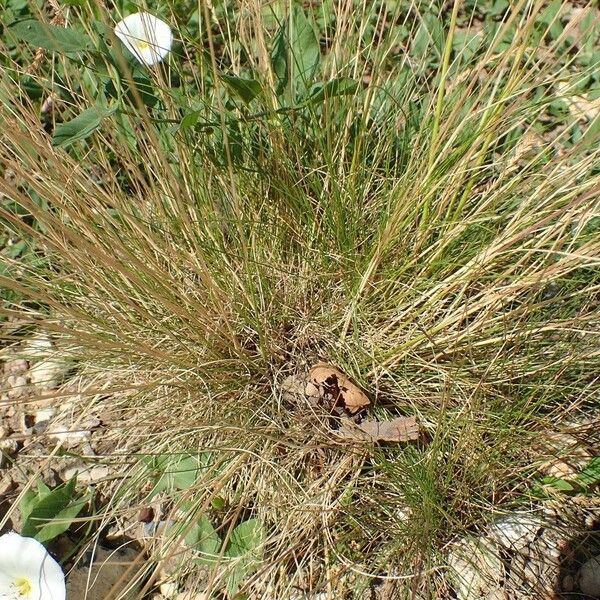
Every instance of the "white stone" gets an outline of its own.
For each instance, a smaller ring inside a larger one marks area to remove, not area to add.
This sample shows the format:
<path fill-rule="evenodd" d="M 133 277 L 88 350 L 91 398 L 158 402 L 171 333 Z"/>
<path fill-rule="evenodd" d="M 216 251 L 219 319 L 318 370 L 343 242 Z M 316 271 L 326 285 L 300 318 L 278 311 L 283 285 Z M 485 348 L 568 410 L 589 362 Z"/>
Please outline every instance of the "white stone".
<path fill-rule="evenodd" d="M 83 464 L 65 469 L 63 474 L 63 478 L 66 482 L 71 479 L 77 474 L 77 482 L 87 485 L 93 484 L 103 479 L 110 477 L 113 473 L 112 469 L 108 466 L 102 465 L 89 466 L 89 465 Z"/>
<path fill-rule="evenodd" d="M 543 526 L 543 522 L 537 518 L 527 514 L 516 514 L 516 513 L 499 520 L 490 526 L 489 529 L 491 536 L 501 545 L 505 548 L 515 551 L 523 548 L 536 539 L 536 535 Z"/>
<path fill-rule="evenodd" d="M 53 407 L 47 407 L 36 411 L 34 416 L 36 424 L 41 422 L 50 420 L 54 415 L 56 413 L 56 409 Z"/>
<path fill-rule="evenodd" d="M 596 598 L 600 598 L 600 554 L 586 561 L 580 569 L 577 577 L 578 579 L 578 586 L 582 593 Z"/>
<path fill-rule="evenodd" d="M 177 583 L 173 582 L 165 582 L 159 585 L 160 594 L 166 598 L 175 598 L 178 593 L 178 587 Z"/>
<path fill-rule="evenodd" d="M 28 369 L 28 362 L 24 359 L 13 359 L 5 363 L 5 372 L 11 374 L 18 374 L 26 372 Z"/>
<path fill-rule="evenodd" d="M 87 442 L 91 435 L 91 430 L 101 424 L 100 420 L 95 417 L 88 417 L 70 426 L 61 421 L 57 421 L 51 424 L 48 430 L 48 434 L 61 442 L 67 446 L 75 446 Z"/>
<path fill-rule="evenodd" d="M 458 543 L 452 551 L 449 560 L 450 571 L 449 575 L 456 592 L 458 600 L 478 600 L 489 596 L 498 591 L 503 572 L 502 564 L 495 550 L 482 540 L 466 539 Z"/>
<path fill-rule="evenodd" d="M 25 394 L 27 387 L 28 383 L 26 377 L 21 375 L 9 375 L 6 380 L 7 383 L 10 388 L 8 391 L 8 397 L 12 399 L 18 398 Z"/>
<path fill-rule="evenodd" d="M 30 368 L 28 374 L 32 385 L 44 389 L 52 389 L 58 386 L 63 375 L 68 369 L 68 364 L 63 360 L 57 358 L 54 346 L 48 335 L 44 333 L 38 333 L 28 340 L 24 350 L 24 354 L 27 359 L 38 360 Z"/>
<path fill-rule="evenodd" d="M 38 332 L 31 337 L 27 342 L 25 348 L 25 354 L 29 357 L 44 357 L 49 355 L 52 348 L 52 342 L 46 333 Z"/>
<path fill-rule="evenodd" d="M 48 389 L 56 388 L 60 382 L 60 380 L 69 367 L 62 361 L 52 358 L 47 358 L 32 366 L 29 371 L 29 376 L 31 384 L 39 388 Z"/>
<path fill-rule="evenodd" d="M 12 458 L 17 454 L 18 450 L 18 444 L 17 440 L 13 439 L 4 439 L 0 441 L 0 468 L 4 468 L 10 464 Z"/>

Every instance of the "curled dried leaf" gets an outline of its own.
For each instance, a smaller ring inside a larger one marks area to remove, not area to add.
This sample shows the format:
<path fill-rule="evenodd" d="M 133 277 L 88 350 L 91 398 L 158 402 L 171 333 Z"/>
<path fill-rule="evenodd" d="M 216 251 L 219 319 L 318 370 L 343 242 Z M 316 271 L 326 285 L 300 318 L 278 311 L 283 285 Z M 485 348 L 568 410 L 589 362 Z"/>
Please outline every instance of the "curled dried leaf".
<path fill-rule="evenodd" d="M 350 414 L 354 414 L 370 405 L 370 401 L 366 394 L 340 370 L 332 365 L 319 363 L 311 368 L 308 375 L 309 381 L 322 388 L 333 397 L 335 405 L 341 404 Z"/>

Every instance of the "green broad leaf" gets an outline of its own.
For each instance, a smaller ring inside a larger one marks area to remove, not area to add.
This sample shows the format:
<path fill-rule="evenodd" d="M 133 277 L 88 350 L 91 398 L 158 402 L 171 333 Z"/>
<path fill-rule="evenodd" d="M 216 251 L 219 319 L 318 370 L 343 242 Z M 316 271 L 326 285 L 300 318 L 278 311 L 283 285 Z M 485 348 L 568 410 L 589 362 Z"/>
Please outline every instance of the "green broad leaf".
<path fill-rule="evenodd" d="M 255 557 L 257 554 L 257 550 L 261 548 L 265 538 L 264 528 L 259 519 L 253 518 L 243 522 L 236 526 L 231 535 L 226 554 L 230 557 L 236 557 L 245 555 L 251 552 Z"/>
<path fill-rule="evenodd" d="M 221 540 L 208 517 L 201 515 L 195 527 L 189 533 L 185 539 L 187 545 L 197 551 L 201 556 L 195 561 L 199 564 L 213 564 L 218 560 L 219 552 L 221 545 Z"/>
<path fill-rule="evenodd" d="M 497 16 L 501 15 L 509 8 L 509 4 L 508 0 L 494 0 L 491 7 L 488 12 L 492 16 Z"/>
<path fill-rule="evenodd" d="M 309 86 L 313 79 L 320 61 L 320 46 L 311 21 L 307 17 L 301 5 L 294 5 L 289 21 L 288 38 L 290 57 L 289 64 L 292 68 L 292 79 L 297 92 L 304 92 Z"/>
<path fill-rule="evenodd" d="M 44 94 L 44 90 L 40 84 L 32 77 L 29 75 L 25 75 L 21 77 L 19 82 L 20 88 L 24 90 L 30 98 L 34 100 L 42 98 Z"/>
<path fill-rule="evenodd" d="M 246 521 L 238 525 L 233 531 L 225 555 L 230 559 L 235 560 L 233 568 L 227 580 L 227 591 L 230 596 L 234 596 L 237 592 L 241 584 L 245 579 L 256 571 L 262 559 L 262 548 L 265 537 L 264 527 L 258 519 L 254 518 Z"/>
<path fill-rule="evenodd" d="M 73 521 L 85 506 L 89 500 L 89 494 L 74 501 L 68 506 L 56 514 L 51 521 L 41 526 L 34 537 L 41 543 L 49 541 L 57 537 L 68 529 Z"/>
<path fill-rule="evenodd" d="M 351 95 L 355 93 L 359 86 L 358 82 L 349 78 L 340 77 L 314 87 L 312 92 L 308 99 L 309 103 L 321 103 L 330 98 L 343 95 Z"/>
<path fill-rule="evenodd" d="M 27 537 L 33 537 L 42 542 L 53 539 L 68 529 L 73 519 L 77 516 L 89 499 L 88 497 L 75 497 L 76 478 L 73 478 L 65 484 L 52 489 L 39 482 L 35 492 L 31 490 L 25 494 L 21 502 L 20 507 L 23 524 L 21 534 Z"/>
<path fill-rule="evenodd" d="M 283 24 L 280 28 L 275 37 L 274 45 L 271 54 L 271 66 L 277 80 L 276 91 L 277 95 L 281 95 L 287 85 L 289 75 L 287 53 L 287 24 Z"/>
<path fill-rule="evenodd" d="M 477 32 L 457 31 L 454 36 L 453 43 L 453 48 L 455 53 L 460 55 L 460 57 L 465 63 L 471 60 L 478 50 L 482 41 L 482 34 Z"/>
<path fill-rule="evenodd" d="M 423 59 L 429 51 L 432 46 L 438 59 L 441 58 L 445 41 L 444 28 L 439 18 L 435 14 L 428 13 L 423 16 L 421 23 L 413 40 L 410 50 L 410 55 Z"/>
<path fill-rule="evenodd" d="M 137 91 L 138 92 L 143 103 L 151 108 L 155 106 L 158 102 L 158 98 L 154 92 L 154 86 L 151 80 L 145 75 L 133 77 L 133 82 Z"/>
<path fill-rule="evenodd" d="M 23 522 L 27 521 L 37 502 L 52 492 L 42 481 L 37 481 L 37 490 L 29 489 L 24 493 L 19 505 L 19 509 L 21 514 L 21 518 Z"/>
<path fill-rule="evenodd" d="M 202 115 L 202 111 L 192 111 L 184 116 L 181 120 L 179 124 L 179 128 L 183 129 L 192 128 L 197 124 L 199 120 Z"/>
<path fill-rule="evenodd" d="M 582 134 L 581 138 L 579 142 L 582 148 L 597 144 L 598 137 L 600 136 L 600 114 L 598 114 L 590 121 L 585 130 Z"/>
<path fill-rule="evenodd" d="M 551 115 L 562 121 L 570 117 L 570 112 L 569 107 L 566 101 L 561 99 L 556 99 L 549 103 L 547 107 L 547 112 Z"/>
<path fill-rule="evenodd" d="M 592 459 L 579 475 L 577 476 L 576 481 L 581 485 L 586 487 L 590 487 L 596 485 L 600 483 L 600 456 L 597 456 Z"/>
<path fill-rule="evenodd" d="M 558 18 L 558 15 L 563 6 L 563 0 L 553 0 L 541 13 L 538 19 L 540 24 L 545 28 L 549 27 L 549 34 L 551 39 L 555 40 L 559 37 L 564 29 Z"/>
<path fill-rule="evenodd" d="M 150 495 L 155 495 L 163 491 L 172 492 L 176 490 L 186 490 L 195 484 L 201 471 L 209 467 L 212 461 L 212 455 L 208 453 L 193 454 L 189 453 L 180 453 L 171 455 L 161 455 L 149 458 L 144 461 L 148 467 L 153 471 L 152 476 L 156 481 L 153 489 Z"/>
<path fill-rule="evenodd" d="M 15 259 L 21 256 L 25 253 L 28 248 L 28 242 L 25 240 L 21 240 L 9 246 L 4 252 L 4 255 L 10 258 Z"/>
<path fill-rule="evenodd" d="M 261 85 L 257 80 L 251 79 L 245 79 L 235 76 L 225 75 L 221 75 L 221 78 L 227 86 L 229 90 L 241 98 L 244 103 L 248 104 L 261 93 Z"/>
<path fill-rule="evenodd" d="M 230 158 L 233 164 L 240 164 L 243 159 L 243 138 L 239 120 L 231 119 L 226 122 L 227 135 L 227 139 L 229 151 L 228 156 L 224 147 L 223 158 L 226 165 L 228 158 Z"/>
<path fill-rule="evenodd" d="M 67 122 L 59 124 L 55 128 L 52 139 L 52 145 L 65 147 L 79 140 L 82 140 L 88 137 L 97 129 L 101 126 L 103 120 L 111 115 L 116 111 L 116 107 L 111 108 L 107 108 L 99 106 L 94 106 L 85 110 L 75 118 Z"/>
<path fill-rule="evenodd" d="M 226 508 L 226 502 L 224 498 L 220 496 L 217 496 L 212 499 L 211 504 L 212 508 L 216 510 L 222 510 Z"/>
<path fill-rule="evenodd" d="M 556 490 L 564 492 L 570 492 L 575 490 L 574 486 L 569 483 L 568 481 L 551 476 L 549 476 L 542 479 L 542 483 L 544 486 L 551 487 Z"/>
<path fill-rule="evenodd" d="M 507 50 L 512 47 L 513 41 L 517 33 L 517 27 L 513 24 L 506 30 L 504 35 L 499 43 L 498 42 L 497 49 L 498 51 L 502 51 Z M 494 39 L 496 34 L 500 31 L 501 26 L 500 23 L 494 23 L 488 30 L 488 39 L 490 40 Z"/>
<path fill-rule="evenodd" d="M 25 42 L 52 52 L 58 52 L 71 53 L 80 52 L 89 49 L 91 44 L 91 40 L 83 34 L 68 28 L 42 23 L 34 19 L 28 19 L 12 24 L 9 29 L 19 40 Z"/>
<path fill-rule="evenodd" d="M 27 0 L 8 0 L 6 4 L 7 8 L 17 13 L 24 10 L 28 5 Z"/>
<path fill-rule="evenodd" d="M 579 24 L 579 31 L 581 47 L 586 54 L 592 54 L 597 47 L 598 39 L 600 36 L 600 27 L 597 21 L 595 11 L 590 7 L 584 15 Z"/>

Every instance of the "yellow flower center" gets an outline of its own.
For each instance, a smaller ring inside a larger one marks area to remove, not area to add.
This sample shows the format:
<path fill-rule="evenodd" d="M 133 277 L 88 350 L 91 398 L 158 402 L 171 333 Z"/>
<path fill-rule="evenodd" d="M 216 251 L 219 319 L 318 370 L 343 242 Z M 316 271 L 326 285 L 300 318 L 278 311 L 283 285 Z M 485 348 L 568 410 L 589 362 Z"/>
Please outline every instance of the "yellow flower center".
<path fill-rule="evenodd" d="M 15 581 L 15 585 L 18 591 L 21 596 L 27 596 L 32 592 L 32 587 L 30 581 L 26 578 L 22 577 L 18 577 Z"/>
<path fill-rule="evenodd" d="M 150 48 L 150 44 L 146 41 L 142 40 L 138 40 L 136 44 L 139 50 L 145 50 L 149 48 Z"/>

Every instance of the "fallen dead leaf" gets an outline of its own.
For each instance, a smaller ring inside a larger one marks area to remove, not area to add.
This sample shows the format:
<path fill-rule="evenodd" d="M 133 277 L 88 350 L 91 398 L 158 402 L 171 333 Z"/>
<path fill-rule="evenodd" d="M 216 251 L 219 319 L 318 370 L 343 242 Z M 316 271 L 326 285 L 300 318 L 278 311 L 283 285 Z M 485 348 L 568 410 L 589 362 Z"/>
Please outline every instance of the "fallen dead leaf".
<path fill-rule="evenodd" d="M 355 384 L 340 370 L 332 365 L 320 363 L 312 367 L 309 372 L 309 381 L 315 385 L 324 388 L 325 391 L 333 397 L 335 406 L 339 403 L 351 414 L 355 414 L 360 410 L 370 405 L 370 401 L 366 394 Z"/>
<path fill-rule="evenodd" d="M 366 420 L 357 425 L 351 421 L 344 419 L 338 433 L 343 438 L 354 440 L 362 440 L 374 442 L 404 442 L 417 440 L 420 436 L 420 428 L 415 416 L 410 417 L 401 417 L 388 421 Z"/>

